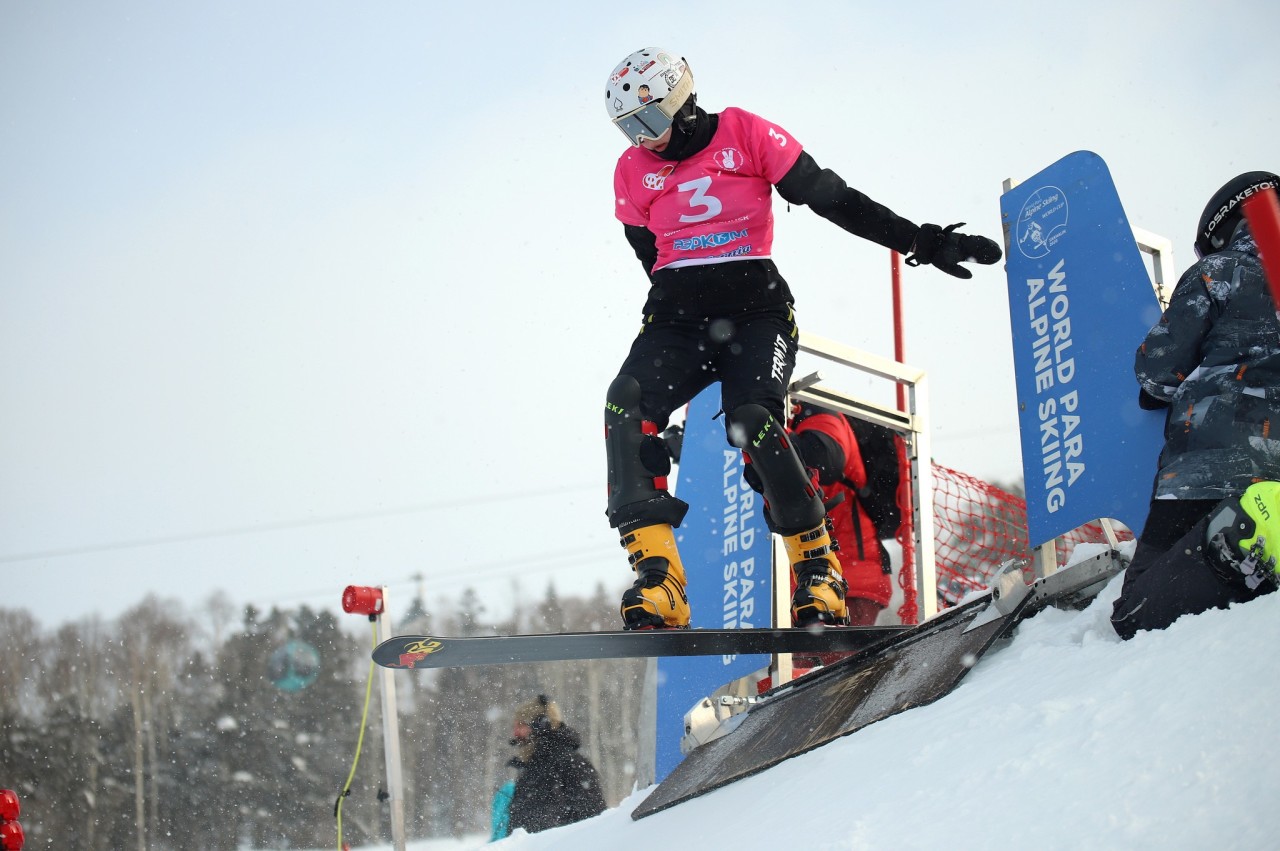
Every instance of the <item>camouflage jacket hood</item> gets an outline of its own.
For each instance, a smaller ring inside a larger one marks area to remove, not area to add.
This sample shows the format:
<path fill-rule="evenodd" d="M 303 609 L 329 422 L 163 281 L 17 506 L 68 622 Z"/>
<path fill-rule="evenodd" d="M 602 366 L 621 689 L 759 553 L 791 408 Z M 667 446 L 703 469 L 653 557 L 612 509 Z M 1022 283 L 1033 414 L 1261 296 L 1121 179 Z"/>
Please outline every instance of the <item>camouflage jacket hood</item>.
<path fill-rule="evenodd" d="M 1253 480 L 1280 479 L 1280 441 L 1270 433 L 1273 421 L 1280 425 L 1280 319 L 1263 274 L 1256 241 L 1244 227 L 1226 250 L 1205 257 L 1183 274 L 1160 321 L 1152 328 L 1135 355 L 1135 374 L 1144 392 L 1170 405 L 1154 494 L 1156 498 L 1217 499 L 1240 494 Z"/>

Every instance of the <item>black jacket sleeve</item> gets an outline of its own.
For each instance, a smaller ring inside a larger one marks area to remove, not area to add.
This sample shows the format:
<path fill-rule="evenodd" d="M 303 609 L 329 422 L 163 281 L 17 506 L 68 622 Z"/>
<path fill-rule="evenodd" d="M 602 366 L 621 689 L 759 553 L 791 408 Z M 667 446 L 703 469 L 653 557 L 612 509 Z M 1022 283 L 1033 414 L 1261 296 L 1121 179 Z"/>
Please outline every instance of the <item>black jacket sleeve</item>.
<path fill-rule="evenodd" d="M 829 485 L 843 480 L 846 463 L 846 455 L 842 447 L 828 434 L 816 428 L 792 434 L 792 442 L 804 465 L 817 470 L 819 485 Z"/>
<path fill-rule="evenodd" d="M 645 227 L 630 225 L 623 225 L 626 237 L 642 264 L 646 274 L 652 279 L 652 270 L 656 262 L 658 254 L 655 234 Z"/>
<path fill-rule="evenodd" d="M 1141 409 L 1146 410 L 1158 410 L 1170 407 L 1170 401 L 1158 398 L 1150 394 L 1144 389 L 1140 388 L 1138 402 Z"/>
<path fill-rule="evenodd" d="M 802 152 L 798 160 L 777 185 L 778 193 L 789 203 L 809 206 L 813 211 L 852 234 L 905 254 L 910 252 L 919 229 L 917 225 L 847 185 L 841 177 L 829 169 L 822 169 L 808 152 Z"/>

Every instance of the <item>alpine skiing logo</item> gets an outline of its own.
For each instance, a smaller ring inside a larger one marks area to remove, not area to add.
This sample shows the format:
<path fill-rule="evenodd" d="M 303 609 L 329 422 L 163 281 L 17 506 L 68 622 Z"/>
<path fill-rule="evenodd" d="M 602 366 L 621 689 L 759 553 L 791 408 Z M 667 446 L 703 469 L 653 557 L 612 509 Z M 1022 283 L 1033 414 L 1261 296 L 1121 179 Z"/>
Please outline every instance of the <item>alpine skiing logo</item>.
<path fill-rule="evenodd" d="M 713 159 L 720 168 L 725 171 L 736 171 L 744 165 L 744 159 L 740 151 L 734 148 L 730 147 L 719 150 L 713 155 Z"/>
<path fill-rule="evenodd" d="M 656 173 L 648 173 L 643 176 L 643 184 L 645 188 L 655 191 L 659 191 L 663 189 L 665 184 L 665 180 L 674 170 L 675 164 L 668 164 Z"/>
<path fill-rule="evenodd" d="M 1066 234 L 1068 218 L 1068 206 L 1065 194 L 1060 188 L 1050 185 L 1039 188 L 1028 197 L 1018 216 L 1016 234 L 1018 248 L 1023 255 L 1030 259 L 1037 259 L 1047 256 L 1060 238 Z"/>

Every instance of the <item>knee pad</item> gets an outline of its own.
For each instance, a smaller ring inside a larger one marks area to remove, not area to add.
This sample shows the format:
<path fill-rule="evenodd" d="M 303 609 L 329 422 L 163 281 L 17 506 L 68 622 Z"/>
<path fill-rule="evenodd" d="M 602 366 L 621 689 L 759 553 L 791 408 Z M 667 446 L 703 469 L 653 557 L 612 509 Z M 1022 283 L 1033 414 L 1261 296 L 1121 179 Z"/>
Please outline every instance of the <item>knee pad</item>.
<path fill-rule="evenodd" d="M 643 419 L 639 411 L 640 385 L 629 375 L 619 375 L 608 388 L 605 410 L 605 437 L 608 466 L 608 514 L 613 528 L 639 521 L 662 522 L 679 527 L 689 506 L 669 494 L 667 477 L 671 470 L 670 455 L 655 423 Z"/>
<path fill-rule="evenodd" d="M 784 429 L 763 406 L 748 403 L 736 409 L 729 416 L 728 434 L 731 444 L 742 450 L 760 483 L 766 502 L 770 519 L 776 530 L 785 534 L 811 529 L 824 522 L 826 512 L 821 497 Z"/>

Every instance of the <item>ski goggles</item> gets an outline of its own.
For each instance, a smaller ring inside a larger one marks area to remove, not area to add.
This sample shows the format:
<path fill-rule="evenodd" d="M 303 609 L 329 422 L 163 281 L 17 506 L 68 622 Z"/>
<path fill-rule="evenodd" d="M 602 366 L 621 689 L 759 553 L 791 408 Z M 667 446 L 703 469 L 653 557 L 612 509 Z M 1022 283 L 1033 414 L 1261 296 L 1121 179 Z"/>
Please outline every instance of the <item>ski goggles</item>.
<path fill-rule="evenodd" d="M 612 119 L 614 123 L 634 146 L 638 146 L 645 140 L 656 140 L 672 127 L 673 118 L 662 109 L 662 102 L 654 101 L 627 115 Z"/>
<path fill-rule="evenodd" d="M 621 130 L 631 144 L 638 146 L 645 140 L 656 140 L 671 128 L 675 115 L 688 99 L 692 91 L 693 85 L 692 75 L 685 71 L 678 82 L 664 98 L 646 104 L 626 115 L 613 119 L 613 123 Z"/>

